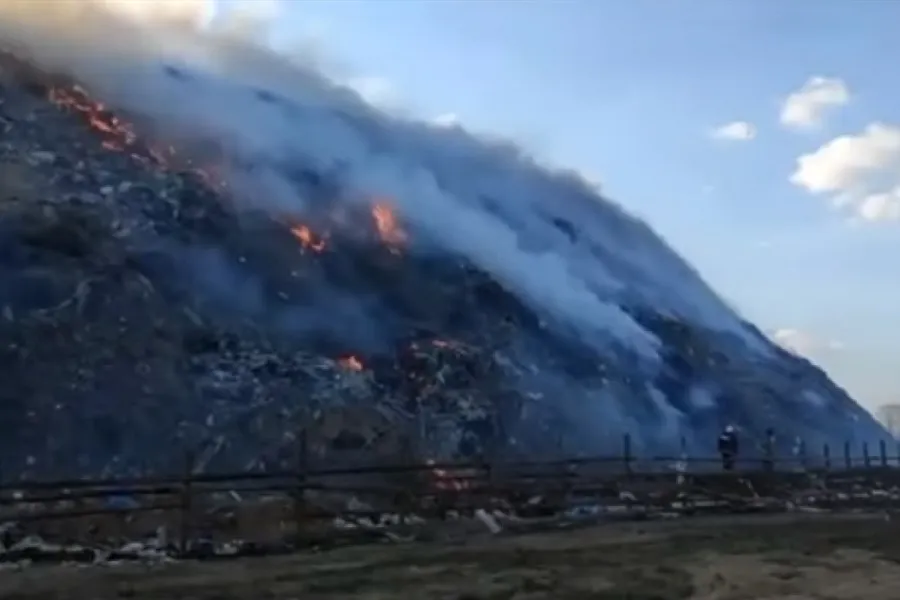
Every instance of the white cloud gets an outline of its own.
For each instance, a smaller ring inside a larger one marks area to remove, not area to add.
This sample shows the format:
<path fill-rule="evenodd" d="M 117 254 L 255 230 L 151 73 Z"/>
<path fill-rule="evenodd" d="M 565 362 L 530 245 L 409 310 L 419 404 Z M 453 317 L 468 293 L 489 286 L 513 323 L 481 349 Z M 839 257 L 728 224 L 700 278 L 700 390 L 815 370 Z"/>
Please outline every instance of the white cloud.
<path fill-rule="evenodd" d="M 787 350 L 799 355 L 808 356 L 819 353 L 840 351 L 844 348 L 843 344 L 837 341 L 821 339 L 809 333 L 792 328 L 784 328 L 774 331 L 771 335 L 773 341 Z"/>
<path fill-rule="evenodd" d="M 900 184 L 898 186 L 886 192 L 873 194 L 867 196 L 861 200 L 858 206 L 859 216 L 868 221 L 890 221 L 900 220 Z"/>
<path fill-rule="evenodd" d="M 849 208 L 859 217 L 867 221 L 900 220 L 900 127 L 882 123 L 871 123 L 860 134 L 839 136 L 826 143 L 812 153 L 800 156 L 797 160 L 797 166 L 790 178 L 790 182 L 814 194 L 829 194 L 834 205 L 840 208 Z"/>
<path fill-rule="evenodd" d="M 722 140 L 737 141 L 748 141 L 754 139 L 757 133 L 755 126 L 749 122 L 743 121 L 734 121 L 721 126 L 713 130 L 711 134 L 713 138 Z"/>
<path fill-rule="evenodd" d="M 848 104 L 850 97 L 850 93 L 846 84 L 841 79 L 815 76 L 809 79 L 800 89 L 788 95 L 782 106 L 780 117 L 781 123 L 786 126 L 799 129 L 815 127 L 821 123 L 825 115 L 830 109 Z"/>

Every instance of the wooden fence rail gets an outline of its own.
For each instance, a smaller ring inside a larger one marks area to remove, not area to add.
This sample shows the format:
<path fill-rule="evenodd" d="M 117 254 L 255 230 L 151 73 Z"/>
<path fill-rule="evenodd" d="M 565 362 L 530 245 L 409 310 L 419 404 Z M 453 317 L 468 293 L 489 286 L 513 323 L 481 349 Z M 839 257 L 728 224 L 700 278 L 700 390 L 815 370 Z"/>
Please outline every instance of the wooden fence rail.
<path fill-rule="evenodd" d="M 139 489 L 184 485 L 187 478 L 191 484 L 208 484 L 297 479 L 300 472 L 310 477 L 342 476 L 376 474 L 410 474 L 438 470 L 454 470 L 489 467 L 495 469 L 554 468 L 585 465 L 606 466 L 621 465 L 623 473 L 633 470 L 635 466 L 668 468 L 680 462 L 715 469 L 721 465 L 721 456 L 698 457 L 683 453 L 667 456 L 640 457 L 633 454 L 630 435 L 623 437 L 622 453 L 618 455 L 588 456 L 575 456 L 545 460 L 493 461 L 484 459 L 462 462 L 436 462 L 432 461 L 398 464 L 360 465 L 333 468 L 311 467 L 305 449 L 298 452 L 298 467 L 290 470 L 253 471 L 220 473 L 194 473 L 192 452 L 185 453 L 183 474 L 164 476 L 4 481 L 0 480 L 0 493 L 13 491 L 24 492 L 45 490 L 112 489 Z M 900 466 L 900 443 L 881 441 L 878 446 L 878 453 L 874 456 L 865 442 L 857 445 L 846 442 L 839 460 L 827 443 L 816 453 L 801 444 L 798 453 L 786 456 L 769 453 L 757 454 L 750 458 L 737 457 L 738 465 L 758 468 L 767 463 L 778 469 L 811 466 L 852 468 L 856 466 L 873 467 Z"/>
<path fill-rule="evenodd" d="M 844 444 L 838 459 L 827 445 L 815 454 L 802 447 L 789 457 L 774 456 L 774 452 L 738 460 L 733 472 L 723 472 L 721 457 L 692 457 L 687 455 L 639 457 L 634 455 L 629 435 L 625 435 L 620 456 L 571 457 L 544 461 L 512 461 L 424 462 L 412 464 L 365 465 L 336 468 L 313 468 L 303 443 L 298 444 L 295 469 L 270 472 L 195 473 L 193 453 L 186 453 L 181 476 L 9 482 L 0 485 L 0 521 L 13 520 L 25 523 L 110 516 L 125 518 L 142 513 L 165 513 L 176 515 L 179 550 L 187 551 L 196 527 L 197 514 L 210 497 L 276 494 L 289 499 L 297 536 L 311 520 L 351 515 L 373 515 L 391 510 L 401 514 L 424 509 L 426 498 L 439 510 L 465 497 L 470 505 L 496 495 L 511 498 L 540 494 L 550 497 L 580 489 L 611 494 L 625 481 L 671 485 L 677 477 L 702 478 L 707 482 L 723 478 L 828 474 L 847 480 L 883 473 L 900 486 L 900 450 L 888 455 L 888 442 L 881 442 L 874 457 L 866 444 L 860 444 L 855 454 L 853 444 Z M 392 508 L 330 511 L 310 505 L 306 498 L 309 492 L 328 492 L 382 499 Z"/>

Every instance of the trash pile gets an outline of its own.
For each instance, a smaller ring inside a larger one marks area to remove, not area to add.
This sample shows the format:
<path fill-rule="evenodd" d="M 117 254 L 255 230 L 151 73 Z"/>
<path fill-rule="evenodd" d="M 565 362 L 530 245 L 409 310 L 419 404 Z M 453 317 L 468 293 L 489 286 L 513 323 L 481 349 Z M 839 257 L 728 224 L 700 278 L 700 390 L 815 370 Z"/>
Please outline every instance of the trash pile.
<path fill-rule="evenodd" d="M 246 498 L 234 493 L 195 507 L 186 538 L 182 532 L 183 515 L 158 513 L 151 521 L 134 518 L 134 513 L 96 516 L 90 523 L 70 521 L 69 526 L 28 519 L 24 512 L 21 521 L 0 521 L 0 569 L 27 567 L 34 564 L 115 565 L 132 562 L 165 563 L 183 559 L 206 560 L 324 550 L 347 545 L 407 543 L 417 541 L 453 542 L 483 536 L 512 535 L 548 530 L 569 529 L 604 523 L 640 520 L 667 520 L 706 515 L 801 512 L 806 513 L 882 513 L 887 521 L 894 517 L 891 507 L 900 494 L 891 477 L 845 477 L 837 473 L 833 480 L 813 473 L 802 476 L 785 474 L 779 479 L 759 473 L 752 477 L 721 475 L 689 482 L 672 473 L 641 482 L 613 479 L 598 487 L 597 482 L 565 491 L 551 487 L 515 496 L 500 493 L 479 499 L 448 496 L 433 506 L 420 505 L 413 513 L 367 502 L 348 492 L 306 491 L 306 508 L 319 508 L 326 517 L 315 519 L 305 516 L 298 531 L 290 500 L 279 495 Z"/>
<path fill-rule="evenodd" d="M 291 553 L 300 550 L 324 550 L 345 545 L 463 540 L 476 536 L 524 533 L 537 530 L 573 527 L 602 521 L 636 518 L 673 518 L 675 513 L 653 517 L 649 508 L 641 506 L 637 499 L 625 492 L 607 502 L 596 499 L 574 503 L 568 508 L 557 506 L 551 509 L 542 495 L 531 496 L 524 505 L 518 507 L 495 497 L 481 507 L 445 508 L 438 516 L 427 510 L 421 514 L 379 511 L 352 496 L 345 497 L 341 503 L 345 511 L 337 510 L 332 519 L 306 521 L 298 536 L 294 525 L 278 518 L 264 523 L 255 518 L 245 521 L 246 529 L 229 531 L 227 527 L 194 527 L 187 539 L 179 540 L 170 527 L 182 517 L 174 516 L 171 523 L 158 525 L 145 535 L 134 535 L 141 523 L 111 516 L 99 520 L 86 530 L 61 535 L 59 530 L 42 528 L 41 523 L 8 521 L 0 525 L 0 569 L 28 567 L 33 564 L 115 565 L 129 562 L 164 563 L 182 559 L 203 560 Z M 243 522 L 252 515 L 270 520 L 281 503 L 275 496 L 242 503 L 207 507 L 206 516 Z M 260 529 L 277 533 L 267 538 Z M 239 534 L 249 535 L 254 539 L 243 539 Z M 117 530 L 117 536 L 109 535 L 111 529 Z"/>
<path fill-rule="evenodd" d="M 24 535 L 18 528 L 16 523 L 2 523 L 0 527 L 0 569 L 7 567 L 26 567 L 33 564 L 54 563 L 93 564 L 104 563 L 108 564 L 137 561 L 161 563 L 171 561 L 172 548 L 168 547 L 164 540 L 152 539 L 141 542 L 129 542 L 117 547 L 90 547 L 78 544 L 62 544 L 50 543 L 35 535 Z"/>
<path fill-rule="evenodd" d="M 403 245 L 410 235 L 385 199 L 356 210 L 326 201 L 340 182 L 296 165 L 296 184 L 325 199 L 307 223 L 285 222 L 273 214 L 239 210 L 215 165 L 202 165 L 143 139 L 124 116 L 112 113 L 73 81 L 43 72 L 7 53 L 0 56 L 0 365 L 0 480 L 181 472 L 188 452 L 196 471 L 261 470 L 295 465 L 301 430 L 313 460 L 328 461 L 345 452 L 386 462 L 409 458 L 620 452 L 622 432 L 633 433 L 637 451 L 677 447 L 684 431 L 714 430 L 725 413 L 751 433 L 787 419 L 798 434 L 842 435 L 845 420 L 795 401 L 804 389 L 815 389 L 837 403 L 839 413 L 867 419 L 850 398 L 808 362 L 782 352 L 765 365 L 729 337 L 656 312 L 653 307 L 624 307 L 664 342 L 663 365 L 658 373 L 643 372 L 628 353 L 612 345 L 604 355 L 547 316 L 538 314 L 486 273 L 455 254 L 408 252 Z M 715 388 L 715 411 L 693 398 L 698 381 Z M 611 397 L 629 409 L 627 416 L 604 407 Z"/>

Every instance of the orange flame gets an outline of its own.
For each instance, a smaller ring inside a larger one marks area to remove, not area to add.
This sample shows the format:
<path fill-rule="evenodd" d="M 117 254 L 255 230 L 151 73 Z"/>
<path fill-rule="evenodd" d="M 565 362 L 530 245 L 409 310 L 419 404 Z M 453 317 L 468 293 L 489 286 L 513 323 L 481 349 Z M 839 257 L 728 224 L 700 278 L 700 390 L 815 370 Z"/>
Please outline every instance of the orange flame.
<path fill-rule="evenodd" d="M 372 215 L 379 235 L 383 242 L 389 246 L 394 252 L 407 241 L 408 237 L 406 233 L 399 225 L 393 209 L 391 205 L 383 201 L 379 201 L 374 204 L 372 208 Z"/>
<path fill-rule="evenodd" d="M 352 355 L 338 359 L 338 364 L 342 367 L 348 370 L 355 371 L 362 371 L 364 368 L 364 366 L 360 359 Z"/>
<path fill-rule="evenodd" d="M 84 88 L 76 85 L 70 88 L 53 87 L 49 89 L 48 98 L 56 106 L 80 114 L 90 127 L 102 135 L 101 145 L 108 150 L 120 152 L 131 151 L 131 156 L 140 162 L 160 168 L 171 168 L 170 160 L 176 157 L 175 149 L 170 146 L 164 151 L 146 144 L 141 145 L 142 152 L 137 152 L 139 137 L 133 125 L 124 121 L 113 113 L 102 103 L 94 100 Z M 217 191 L 222 191 L 228 187 L 223 178 L 214 173 L 214 169 L 194 166 L 189 158 L 181 163 L 199 177 L 206 186 Z"/>
<path fill-rule="evenodd" d="M 104 147 L 114 150 L 122 151 L 127 147 L 133 145 L 137 140 L 137 135 L 131 125 L 122 121 L 114 115 L 110 114 L 105 105 L 92 100 L 83 88 L 76 86 L 69 90 L 58 88 L 51 88 L 48 94 L 49 100 L 60 107 L 70 109 L 82 114 L 91 127 L 104 134 L 106 138 L 103 142 Z"/>
<path fill-rule="evenodd" d="M 326 239 L 316 236 L 308 226 L 301 224 L 290 227 L 291 233 L 299 240 L 302 246 L 316 253 L 322 252 L 326 247 Z"/>

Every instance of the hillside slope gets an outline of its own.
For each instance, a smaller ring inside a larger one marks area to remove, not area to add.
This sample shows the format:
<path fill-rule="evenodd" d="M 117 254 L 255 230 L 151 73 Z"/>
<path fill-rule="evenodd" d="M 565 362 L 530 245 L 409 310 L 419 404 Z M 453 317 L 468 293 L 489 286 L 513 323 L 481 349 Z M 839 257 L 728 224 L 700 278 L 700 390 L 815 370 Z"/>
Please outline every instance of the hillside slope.
<path fill-rule="evenodd" d="M 686 440 L 693 452 L 710 454 L 716 432 L 726 422 L 738 424 L 751 448 L 766 427 L 775 427 L 785 442 L 800 435 L 812 446 L 879 439 L 883 429 L 817 367 L 778 348 L 728 308 L 693 269 L 648 228 L 570 174 L 548 172 L 511 147 L 482 140 L 459 128 L 441 128 L 383 115 L 348 92 L 261 49 L 178 31 L 179 50 L 204 48 L 217 58 L 210 65 L 157 53 L 100 58 L 59 34 L 50 53 L 39 30 L 22 27 L 0 63 L 0 272 L 0 359 L 4 380 L 0 401 L 0 473 L 22 476 L 177 469 L 184 448 L 198 449 L 203 468 L 257 468 L 290 458 L 296 430 L 310 426 L 319 455 L 346 448 L 391 455 L 411 442 L 429 457 L 495 452 L 534 454 L 619 451 L 623 431 L 632 434 L 636 452 L 673 452 Z M 160 31 L 134 28 L 127 37 L 148 40 Z"/>

